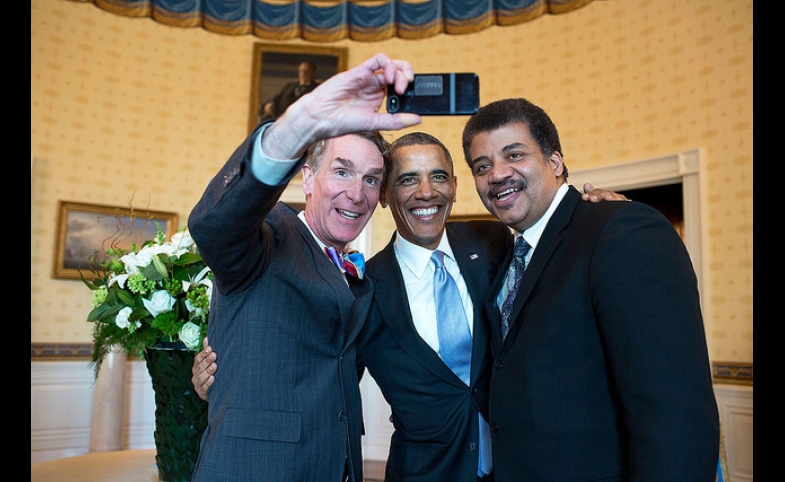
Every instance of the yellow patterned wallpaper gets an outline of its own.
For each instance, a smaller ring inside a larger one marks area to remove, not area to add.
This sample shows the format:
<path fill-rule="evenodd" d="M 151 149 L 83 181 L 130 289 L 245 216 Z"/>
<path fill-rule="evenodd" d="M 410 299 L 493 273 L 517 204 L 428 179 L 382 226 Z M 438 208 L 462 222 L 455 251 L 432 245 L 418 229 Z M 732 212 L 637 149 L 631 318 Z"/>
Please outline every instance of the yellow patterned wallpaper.
<path fill-rule="evenodd" d="M 524 96 L 546 108 L 560 129 L 566 161 L 571 170 L 619 164 L 702 147 L 706 159 L 701 167 L 707 202 L 703 209 L 704 247 L 711 318 L 706 323 L 712 360 L 752 362 L 753 306 L 752 279 L 752 2 L 735 0 L 604 0 L 563 15 L 548 15 L 518 26 L 494 27 L 466 36 L 440 35 L 419 41 L 390 40 L 372 43 L 335 42 L 332 46 L 348 46 L 350 67 L 378 51 L 409 60 L 420 71 L 474 71 L 480 75 L 482 103 L 510 96 Z M 80 281 L 51 279 L 58 199 L 177 212 L 183 225 L 208 180 L 246 135 L 250 93 L 252 45 L 260 40 L 251 36 L 223 36 L 195 28 L 168 27 L 149 19 L 115 16 L 90 4 L 57 0 L 31 0 L 31 343 L 87 343 L 91 340 L 90 324 L 84 320 L 90 309 L 90 292 Z M 460 183 L 456 214 L 483 213 L 460 150 L 460 132 L 465 118 L 427 118 L 419 128 L 441 137 L 455 157 Z M 373 252 L 383 248 L 394 228 L 388 211 L 380 208 L 372 221 Z"/>

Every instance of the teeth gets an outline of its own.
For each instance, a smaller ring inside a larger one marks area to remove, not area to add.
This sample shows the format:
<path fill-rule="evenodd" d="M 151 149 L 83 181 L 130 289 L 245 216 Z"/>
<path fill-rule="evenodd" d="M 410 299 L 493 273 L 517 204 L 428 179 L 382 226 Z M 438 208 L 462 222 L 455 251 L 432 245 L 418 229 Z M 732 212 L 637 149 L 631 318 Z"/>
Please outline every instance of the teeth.
<path fill-rule="evenodd" d="M 513 188 L 511 188 L 497 194 L 496 197 L 499 198 L 503 197 L 503 196 L 517 192 L 517 189 Z"/>
<path fill-rule="evenodd" d="M 435 214 L 438 212 L 438 208 L 434 207 L 435 208 L 421 209 L 413 209 L 412 212 L 415 216 L 427 216 Z"/>
<path fill-rule="evenodd" d="M 357 213 L 340 209 L 338 209 L 339 213 L 340 213 L 344 216 L 353 219 L 355 219 L 359 217 L 359 213 Z"/>

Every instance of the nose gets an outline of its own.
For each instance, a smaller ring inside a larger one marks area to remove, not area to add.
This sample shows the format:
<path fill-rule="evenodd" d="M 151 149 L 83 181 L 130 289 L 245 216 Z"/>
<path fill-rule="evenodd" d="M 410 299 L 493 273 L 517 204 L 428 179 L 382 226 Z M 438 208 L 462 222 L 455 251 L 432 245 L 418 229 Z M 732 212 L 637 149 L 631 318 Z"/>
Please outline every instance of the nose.
<path fill-rule="evenodd" d="M 510 169 L 502 162 L 493 162 L 491 165 L 490 172 L 488 177 L 489 183 L 498 183 L 503 181 L 510 176 Z"/>
<path fill-rule="evenodd" d="M 432 186 L 430 181 L 423 182 L 419 182 L 417 192 L 419 198 L 428 199 L 432 198 L 435 194 L 435 191 Z"/>
<path fill-rule="evenodd" d="M 347 187 L 346 192 L 347 197 L 355 203 L 359 202 L 363 199 L 364 195 L 364 182 L 362 178 L 358 178 L 352 180 Z"/>

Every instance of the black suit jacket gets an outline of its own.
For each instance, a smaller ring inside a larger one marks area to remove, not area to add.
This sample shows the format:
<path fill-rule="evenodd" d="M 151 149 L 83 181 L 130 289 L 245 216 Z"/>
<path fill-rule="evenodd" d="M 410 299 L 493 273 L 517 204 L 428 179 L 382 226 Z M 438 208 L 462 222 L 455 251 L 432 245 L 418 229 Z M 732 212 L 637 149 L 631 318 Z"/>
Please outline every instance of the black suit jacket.
<path fill-rule="evenodd" d="M 386 468 L 385 481 L 412 481 L 477 482 L 479 412 L 487 414 L 488 369 L 488 325 L 482 308 L 489 286 L 512 244 L 511 231 L 500 223 L 487 221 L 447 223 L 447 235 L 474 304 L 473 348 L 470 387 L 466 386 L 419 335 L 413 323 L 401 270 L 394 254 L 392 241 L 368 262 L 367 275 L 373 282 L 375 289 L 369 316 L 357 340 L 358 357 L 367 367 L 391 407 L 394 428 Z"/>
<path fill-rule="evenodd" d="M 509 336 L 502 342 L 496 297 L 506 271 L 500 271 L 485 309 L 491 320 L 494 363 L 490 393 L 490 413 L 496 482 L 522 481 L 626 481 L 713 482 L 718 459 L 719 426 L 696 278 L 684 244 L 665 217 L 645 204 L 633 202 L 582 203 L 579 192 L 571 186 L 545 229 L 524 274 L 513 308 Z"/>
<path fill-rule="evenodd" d="M 331 263 L 293 208 L 276 202 L 286 186 L 266 186 L 256 179 L 250 169 L 248 140 L 234 154 L 211 183 L 189 217 L 190 232 L 215 277 L 208 332 L 211 345 L 220 355 L 221 374 L 209 391 L 208 426 L 202 438 L 201 449 L 192 481 L 341 481 L 347 462 L 351 481 L 362 482 L 361 436 L 363 423 L 354 341 L 368 313 L 372 284 L 367 280 L 347 286 L 342 274 Z M 299 170 L 295 165 L 290 176 Z"/>

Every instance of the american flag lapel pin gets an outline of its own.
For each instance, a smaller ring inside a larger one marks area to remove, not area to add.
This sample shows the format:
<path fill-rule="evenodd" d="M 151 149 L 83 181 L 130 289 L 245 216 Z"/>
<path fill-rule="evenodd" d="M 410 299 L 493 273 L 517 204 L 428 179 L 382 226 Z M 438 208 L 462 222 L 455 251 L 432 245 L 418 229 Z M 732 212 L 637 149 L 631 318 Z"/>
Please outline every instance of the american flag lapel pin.
<path fill-rule="evenodd" d="M 469 255 L 470 260 L 474 260 L 478 259 L 478 254 L 474 253 L 473 253 Z"/>

